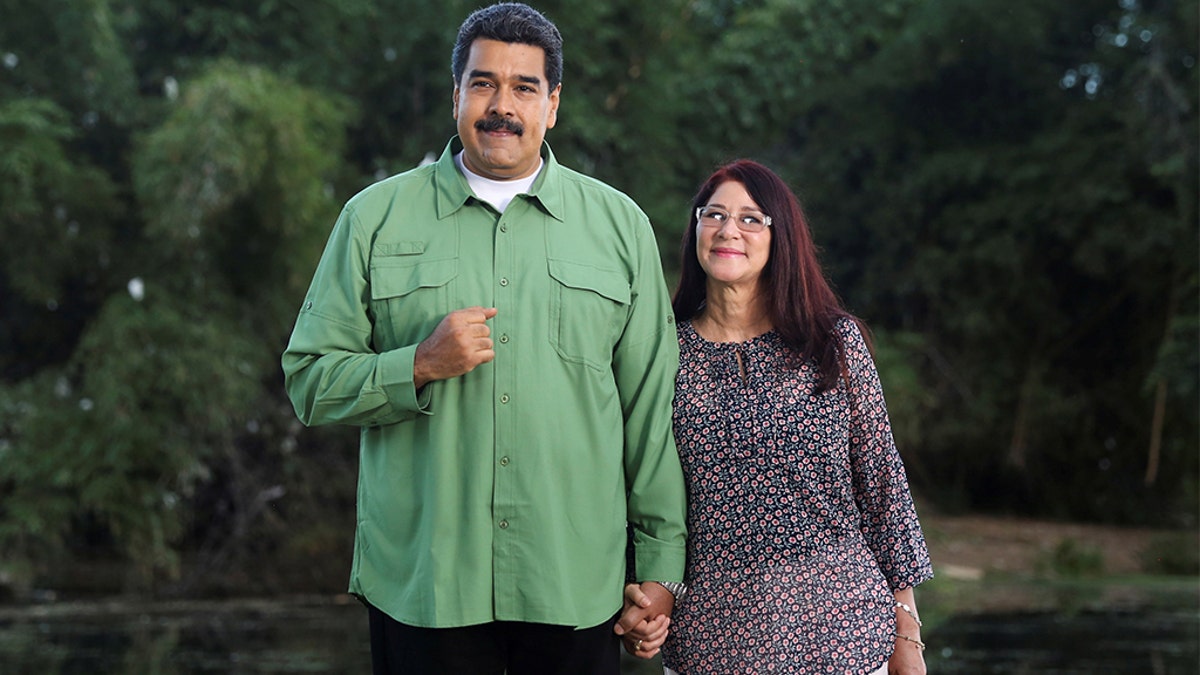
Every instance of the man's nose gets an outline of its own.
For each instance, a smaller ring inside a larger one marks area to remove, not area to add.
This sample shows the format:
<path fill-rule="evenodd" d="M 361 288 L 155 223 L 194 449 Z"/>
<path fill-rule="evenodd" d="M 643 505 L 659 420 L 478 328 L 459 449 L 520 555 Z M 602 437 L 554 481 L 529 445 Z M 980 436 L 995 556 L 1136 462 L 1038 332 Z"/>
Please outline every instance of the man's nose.
<path fill-rule="evenodd" d="M 489 103 L 489 113 L 495 114 L 501 116 L 507 116 L 513 114 L 512 93 L 505 87 L 497 87 Z"/>

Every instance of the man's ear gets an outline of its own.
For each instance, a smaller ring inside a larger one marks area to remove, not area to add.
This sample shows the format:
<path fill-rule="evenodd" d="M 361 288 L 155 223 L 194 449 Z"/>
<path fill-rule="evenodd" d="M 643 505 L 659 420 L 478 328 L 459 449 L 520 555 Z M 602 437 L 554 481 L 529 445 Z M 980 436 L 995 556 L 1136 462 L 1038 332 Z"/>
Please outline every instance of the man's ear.
<path fill-rule="evenodd" d="M 554 127 L 557 121 L 557 111 L 559 107 L 562 85 L 560 82 L 549 95 L 550 103 L 549 113 L 547 119 L 546 128 L 549 129 Z"/>

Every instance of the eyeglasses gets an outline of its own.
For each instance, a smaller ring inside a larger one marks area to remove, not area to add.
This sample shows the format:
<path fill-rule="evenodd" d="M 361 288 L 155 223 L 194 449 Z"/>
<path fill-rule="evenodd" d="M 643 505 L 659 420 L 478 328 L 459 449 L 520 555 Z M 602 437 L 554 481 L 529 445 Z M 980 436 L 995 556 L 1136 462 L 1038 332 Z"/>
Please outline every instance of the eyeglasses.
<path fill-rule="evenodd" d="M 771 217 L 764 214 L 749 212 L 743 212 L 735 218 L 734 223 L 741 232 L 758 233 L 771 226 L 772 222 Z M 701 206 L 696 209 L 696 216 L 697 222 L 700 226 L 718 228 L 722 227 L 732 216 L 726 211 L 717 207 L 707 206 Z"/>

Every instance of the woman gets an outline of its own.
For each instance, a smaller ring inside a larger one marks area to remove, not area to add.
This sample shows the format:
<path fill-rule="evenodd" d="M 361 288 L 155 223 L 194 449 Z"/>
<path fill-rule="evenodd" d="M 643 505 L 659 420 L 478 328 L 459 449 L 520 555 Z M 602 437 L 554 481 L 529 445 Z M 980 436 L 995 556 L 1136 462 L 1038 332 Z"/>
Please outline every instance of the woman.
<path fill-rule="evenodd" d="M 758 163 L 740 159 L 715 171 L 696 196 L 684 240 L 681 278 L 673 300 L 682 355 L 674 405 L 674 429 L 689 491 L 687 594 L 673 611 L 668 637 L 666 617 L 644 622 L 622 639 L 634 655 L 651 657 L 661 645 L 665 665 L 683 675 L 746 673 L 925 673 L 913 587 L 933 575 L 901 460 L 893 441 L 880 383 L 859 321 L 844 310 L 823 275 L 800 203 L 778 176 Z M 627 601 L 648 606 L 637 585 L 628 586 Z"/>

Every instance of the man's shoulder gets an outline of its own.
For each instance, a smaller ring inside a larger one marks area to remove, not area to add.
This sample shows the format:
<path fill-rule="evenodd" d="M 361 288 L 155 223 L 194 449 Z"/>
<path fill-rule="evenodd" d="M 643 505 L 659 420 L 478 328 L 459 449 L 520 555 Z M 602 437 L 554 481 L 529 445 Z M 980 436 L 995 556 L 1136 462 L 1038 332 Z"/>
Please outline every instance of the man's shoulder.
<path fill-rule="evenodd" d="M 366 212 L 381 208 L 388 208 L 398 197 L 409 198 L 411 194 L 418 194 L 427 191 L 429 185 L 433 182 L 435 174 L 435 164 L 427 164 L 379 180 L 363 188 L 346 202 L 346 209 L 357 212 Z"/>
<path fill-rule="evenodd" d="M 641 209 L 631 197 L 622 191 L 596 178 L 559 164 L 559 178 L 568 197 L 573 197 L 587 201 L 592 200 L 603 201 L 612 205 L 617 205 L 635 211 L 639 214 L 644 215 Z"/>

